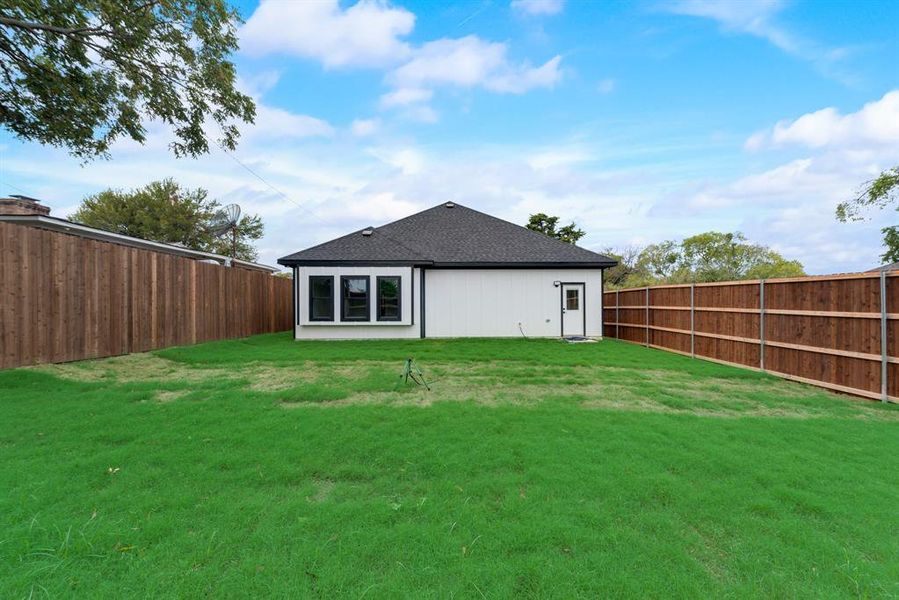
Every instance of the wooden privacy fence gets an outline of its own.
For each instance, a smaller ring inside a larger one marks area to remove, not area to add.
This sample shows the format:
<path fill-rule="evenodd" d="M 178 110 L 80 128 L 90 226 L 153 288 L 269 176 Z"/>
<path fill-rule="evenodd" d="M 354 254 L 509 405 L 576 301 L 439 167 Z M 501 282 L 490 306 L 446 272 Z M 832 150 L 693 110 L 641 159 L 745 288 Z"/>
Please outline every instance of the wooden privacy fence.
<path fill-rule="evenodd" d="M 291 329 L 292 283 L 263 271 L 224 267 L 174 255 L 103 242 L 22 225 L 0 222 L 0 369 L 44 362 L 61 362 L 139 352 L 173 346 Z"/>
<path fill-rule="evenodd" d="M 886 401 L 899 401 L 899 273 L 859 273 L 848 275 L 658 286 L 604 292 L 603 335 L 704 359 L 760 370 L 783 377 L 843 392 Z"/>

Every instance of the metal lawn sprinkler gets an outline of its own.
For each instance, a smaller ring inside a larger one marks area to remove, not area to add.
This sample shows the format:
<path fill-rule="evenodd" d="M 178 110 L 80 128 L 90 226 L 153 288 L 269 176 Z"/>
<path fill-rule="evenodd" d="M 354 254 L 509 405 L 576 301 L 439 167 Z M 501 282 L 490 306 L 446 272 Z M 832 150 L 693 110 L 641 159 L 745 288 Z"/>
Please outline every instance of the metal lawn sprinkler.
<path fill-rule="evenodd" d="M 400 378 L 406 384 L 410 379 L 417 384 L 424 387 L 430 392 L 430 387 L 426 381 L 422 372 L 416 364 L 414 363 L 413 358 L 409 357 L 405 360 L 402 373 L 400 374 Z"/>

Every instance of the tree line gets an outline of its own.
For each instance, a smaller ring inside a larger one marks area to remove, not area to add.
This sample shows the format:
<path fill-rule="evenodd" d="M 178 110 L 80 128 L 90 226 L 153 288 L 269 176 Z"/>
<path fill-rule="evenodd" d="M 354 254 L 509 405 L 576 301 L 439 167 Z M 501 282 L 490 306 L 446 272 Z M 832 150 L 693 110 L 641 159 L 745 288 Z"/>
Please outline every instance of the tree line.
<path fill-rule="evenodd" d="M 605 285 L 611 289 L 638 287 L 654 285 L 761 279 L 802 276 L 806 274 L 802 264 L 796 260 L 788 260 L 777 252 L 763 245 L 750 243 L 741 232 L 727 233 L 711 231 L 688 237 L 680 241 L 668 240 L 641 248 L 630 247 L 620 250 L 609 248 L 604 253 L 619 261 L 615 267 L 605 270 Z"/>
<path fill-rule="evenodd" d="M 618 261 L 618 265 L 605 271 L 605 283 L 608 288 L 615 289 L 673 283 L 707 282 L 801 276 L 805 275 L 803 265 L 797 260 L 788 260 L 778 253 L 763 245 L 750 243 L 741 232 L 727 233 L 709 231 L 677 241 L 669 240 L 643 247 L 628 247 L 623 249 L 607 248 L 603 253 Z M 559 228 L 559 217 L 538 213 L 530 216 L 526 228 L 575 245 L 585 234 L 574 222 Z"/>

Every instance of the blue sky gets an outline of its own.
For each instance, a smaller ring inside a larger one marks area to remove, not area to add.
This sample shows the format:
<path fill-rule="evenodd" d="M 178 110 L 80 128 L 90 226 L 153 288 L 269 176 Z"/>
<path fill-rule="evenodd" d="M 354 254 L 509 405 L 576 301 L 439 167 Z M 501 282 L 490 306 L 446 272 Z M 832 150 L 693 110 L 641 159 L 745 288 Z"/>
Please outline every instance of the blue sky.
<path fill-rule="evenodd" d="M 895 212 L 873 213 L 869 222 L 842 224 L 834 220 L 834 206 L 881 170 L 899 163 L 899 2 L 712 2 L 681 0 L 624 3 L 547 0 L 447 2 L 295 2 L 282 0 L 236 3 L 245 20 L 237 63 L 241 87 L 258 100 L 257 123 L 247 128 L 234 156 L 263 180 L 217 149 L 200 159 L 176 159 L 165 149 L 171 133 L 159 124 L 149 123 L 150 136 L 144 147 L 125 140 L 114 147 L 111 159 L 82 164 L 62 151 L 20 142 L 0 130 L 0 193 L 25 193 L 46 199 L 56 215 L 67 216 L 83 196 L 110 187 L 132 188 L 168 175 L 263 216 L 268 230 L 260 245 L 261 260 L 271 263 L 278 257 L 369 224 L 377 225 L 450 199 L 522 224 L 532 212 L 545 212 L 575 221 L 588 232 L 581 245 L 598 250 L 679 238 L 712 229 L 741 232 L 803 262 L 810 273 L 853 271 L 876 266 L 881 251 L 879 228 L 894 221 Z"/>

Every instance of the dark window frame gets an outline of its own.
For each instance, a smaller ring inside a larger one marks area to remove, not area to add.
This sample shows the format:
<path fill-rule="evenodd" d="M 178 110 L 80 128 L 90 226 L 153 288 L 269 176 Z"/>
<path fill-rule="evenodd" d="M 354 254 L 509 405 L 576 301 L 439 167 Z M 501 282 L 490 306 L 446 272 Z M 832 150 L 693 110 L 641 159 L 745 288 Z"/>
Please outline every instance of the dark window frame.
<path fill-rule="evenodd" d="M 566 307 L 565 305 L 566 310 L 580 310 L 580 302 L 581 290 L 578 288 L 567 288 L 566 291 Z M 571 308 L 572 300 L 574 300 L 575 307 Z M 575 292 L 575 294 L 571 296 L 570 292 Z"/>
<path fill-rule="evenodd" d="M 308 288 L 309 322 L 332 322 L 335 320 L 334 307 L 334 297 L 335 291 L 334 276 L 330 275 L 308 275 Z M 315 317 L 313 310 L 314 301 L 316 298 L 314 295 L 314 285 L 313 281 L 319 279 L 328 280 L 331 288 L 330 303 L 330 317 Z"/>
<path fill-rule="evenodd" d="M 397 322 L 402 321 L 402 275 L 386 275 L 376 277 L 376 317 L 377 321 L 388 322 Z M 393 317 L 386 317 L 381 315 L 381 285 L 383 280 L 396 280 L 396 286 L 397 316 Z"/>
<path fill-rule="evenodd" d="M 342 275 L 340 278 L 340 318 L 341 322 L 371 322 L 371 277 L 368 275 Z M 365 317 L 346 317 L 347 298 L 344 291 L 346 281 L 352 279 L 362 279 L 366 281 L 365 312 Z"/>

